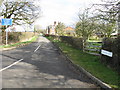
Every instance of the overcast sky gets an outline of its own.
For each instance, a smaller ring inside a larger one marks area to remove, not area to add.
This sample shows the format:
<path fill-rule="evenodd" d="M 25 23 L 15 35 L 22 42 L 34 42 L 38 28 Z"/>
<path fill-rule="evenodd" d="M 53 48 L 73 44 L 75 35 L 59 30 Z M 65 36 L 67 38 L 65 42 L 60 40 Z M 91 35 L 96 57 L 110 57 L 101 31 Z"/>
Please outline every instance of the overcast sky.
<path fill-rule="evenodd" d="M 70 26 L 76 24 L 74 23 L 78 20 L 78 16 L 77 15 L 79 11 L 83 11 L 86 7 L 88 7 L 94 3 L 94 4 L 99 3 L 102 1 L 100 0 L 40 0 L 40 4 L 42 12 L 42 17 L 36 21 L 36 24 L 40 24 L 42 28 L 46 28 L 46 26 L 51 25 L 55 22 L 53 21 L 62 22 L 67 26 Z"/>

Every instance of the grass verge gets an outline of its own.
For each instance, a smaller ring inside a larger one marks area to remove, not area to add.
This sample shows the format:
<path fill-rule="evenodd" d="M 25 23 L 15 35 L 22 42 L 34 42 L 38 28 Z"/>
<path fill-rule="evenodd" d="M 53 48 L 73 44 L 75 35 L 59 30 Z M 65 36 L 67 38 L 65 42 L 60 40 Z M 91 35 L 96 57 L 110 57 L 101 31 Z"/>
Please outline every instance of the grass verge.
<path fill-rule="evenodd" d="M 112 87 L 113 88 L 119 88 L 120 90 L 119 81 L 120 77 L 117 72 L 108 67 L 101 63 L 99 59 L 100 59 L 99 56 L 96 56 L 85 53 L 79 50 L 74 48 L 70 45 L 66 43 L 61 42 L 57 40 L 55 40 L 51 37 L 46 37 L 53 42 L 55 42 L 62 50 L 74 63 L 75 64 L 76 64 L 82 67 L 92 74 L 93 75 L 102 81 L 106 83 Z"/>
<path fill-rule="evenodd" d="M 35 40 L 39 37 L 37 36 L 32 37 L 29 41 L 14 43 L 15 44 L 2 45 L 1 44 L 0 48 L 6 48 L 15 47 L 28 44 L 34 41 L 37 41 Z"/>

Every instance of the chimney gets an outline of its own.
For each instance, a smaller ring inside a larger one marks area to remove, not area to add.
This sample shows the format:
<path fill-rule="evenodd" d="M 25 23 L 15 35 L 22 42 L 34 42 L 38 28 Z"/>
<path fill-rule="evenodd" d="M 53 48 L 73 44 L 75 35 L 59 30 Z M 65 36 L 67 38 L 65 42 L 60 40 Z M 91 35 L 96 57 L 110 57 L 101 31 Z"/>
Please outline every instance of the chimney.
<path fill-rule="evenodd" d="M 56 21 L 54 21 L 54 27 L 56 25 Z"/>

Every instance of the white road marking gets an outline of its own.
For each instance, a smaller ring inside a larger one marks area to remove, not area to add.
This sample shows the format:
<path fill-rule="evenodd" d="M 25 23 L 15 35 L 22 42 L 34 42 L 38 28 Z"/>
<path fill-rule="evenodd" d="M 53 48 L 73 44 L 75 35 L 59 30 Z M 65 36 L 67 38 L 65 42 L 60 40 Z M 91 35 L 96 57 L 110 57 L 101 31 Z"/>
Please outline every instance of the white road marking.
<path fill-rule="evenodd" d="M 2 69 L 0 69 L 0 72 L 5 70 L 9 68 L 22 61 L 24 59 L 21 59 L 8 66 Z"/>
<path fill-rule="evenodd" d="M 40 45 L 33 51 L 35 52 L 42 46 Z"/>
<path fill-rule="evenodd" d="M 22 61 L 24 59 L 21 59 L 8 66 L 2 69 L 0 69 L 0 73 L 1 72 L 9 68 Z M 42 46 L 40 45 L 33 51 L 35 52 Z"/>

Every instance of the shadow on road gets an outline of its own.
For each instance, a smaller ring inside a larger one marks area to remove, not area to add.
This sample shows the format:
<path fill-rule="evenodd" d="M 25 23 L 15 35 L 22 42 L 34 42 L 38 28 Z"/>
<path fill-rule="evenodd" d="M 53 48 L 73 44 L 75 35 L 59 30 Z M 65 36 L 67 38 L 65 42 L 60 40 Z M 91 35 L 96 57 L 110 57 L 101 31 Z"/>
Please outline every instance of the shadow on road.
<path fill-rule="evenodd" d="M 47 41 L 43 41 L 38 43 L 36 42 L 35 42 L 23 47 L 14 49 L 15 50 L 6 51 L 2 54 L 5 55 L 9 56 L 9 54 L 11 59 L 11 57 L 15 57 L 13 59 L 20 57 L 24 59 L 21 63 L 26 63 L 21 65 L 16 65 L 12 67 L 11 68 L 11 69 L 15 69 L 20 68 L 24 69 L 26 67 L 23 65 L 28 64 L 36 68 L 33 69 L 37 72 L 33 73 L 33 74 L 37 74 L 39 78 L 40 77 L 41 77 L 45 79 L 46 80 L 54 80 L 58 79 L 63 81 L 61 82 L 68 82 L 70 84 L 78 84 L 76 85 L 80 86 L 80 84 L 84 87 L 86 87 L 87 86 L 83 83 L 90 84 L 92 85 L 92 81 L 81 72 L 79 73 L 80 74 L 76 73 L 76 71 L 72 69 L 70 65 L 61 54 L 60 55 L 57 49 L 52 43 L 48 41 L 46 42 Z M 39 45 L 41 45 L 41 47 L 35 52 L 34 53 L 35 48 Z M 29 65 L 27 68 L 29 69 Z M 30 69 L 32 70 L 31 67 Z M 27 70 L 26 71 L 27 73 Z M 60 79 L 61 78 L 63 79 Z"/>

